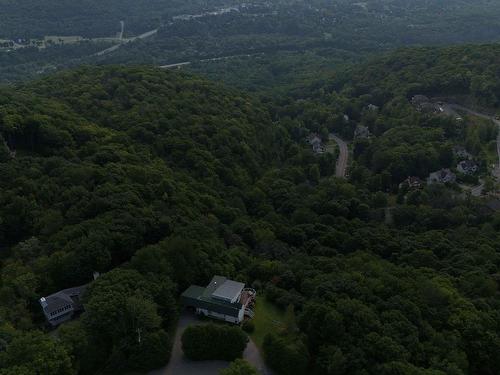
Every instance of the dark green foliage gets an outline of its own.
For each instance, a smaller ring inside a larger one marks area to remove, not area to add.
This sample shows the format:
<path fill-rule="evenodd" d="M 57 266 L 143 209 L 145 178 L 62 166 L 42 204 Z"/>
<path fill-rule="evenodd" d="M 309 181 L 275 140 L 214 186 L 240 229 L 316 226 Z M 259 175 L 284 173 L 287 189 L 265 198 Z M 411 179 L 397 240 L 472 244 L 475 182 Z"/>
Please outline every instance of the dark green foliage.
<path fill-rule="evenodd" d="M 100 351 L 96 357 L 103 359 L 110 355 L 109 363 L 105 366 L 110 369 L 122 368 L 127 369 L 145 370 L 160 367 L 168 357 L 169 349 L 169 339 L 163 327 L 168 327 L 169 322 L 174 320 L 174 311 L 175 301 L 172 295 L 173 288 L 170 281 L 164 277 L 157 277 L 148 280 L 136 271 L 121 269 L 115 269 L 99 278 L 86 293 L 85 312 L 82 317 L 84 327 L 92 339 L 89 345 L 99 345 Z M 166 315 L 158 315 L 161 309 Z"/>
<path fill-rule="evenodd" d="M 293 340 L 286 337 L 279 337 L 273 334 L 269 334 L 264 337 L 263 349 L 266 362 L 278 375 L 302 375 L 307 373 L 308 359 L 308 354 L 306 346 L 298 340 Z"/>
<path fill-rule="evenodd" d="M 244 188 L 258 178 L 269 163 L 280 161 L 282 150 L 271 146 L 276 138 L 269 116 L 253 99 L 188 76 L 158 70 L 138 68 L 85 68 L 17 89 L 0 91 L 0 132 L 5 156 L 0 163 L 0 237 L 6 258 L 1 271 L 2 280 L 0 314 L 18 330 L 29 330 L 44 322 L 37 299 L 61 289 L 90 282 L 93 271 L 104 273 L 88 290 L 84 299 L 86 309 L 80 324 L 63 330 L 62 339 L 73 356 L 73 368 L 85 374 L 101 371 L 142 371 L 159 367 L 168 360 L 170 341 L 167 333 L 177 316 L 176 293 L 192 283 L 205 283 L 213 274 L 230 272 L 246 262 L 246 249 L 226 247 L 218 217 L 229 224 L 245 211 Z M 227 264 L 228 259 L 234 259 L 234 267 Z M 77 343 L 71 335 L 81 338 Z"/>
<path fill-rule="evenodd" d="M 194 360 L 222 360 L 231 361 L 241 357 L 248 341 L 248 337 L 239 327 L 222 325 L 208 324 L 188 326 L 182 336 L 182 349 L 187 358 Z"/>
<path fill-rule="evenodd" d="M 241 359 L 238 359 L 233 362 L 232 362 L 228 368 L 221 370 L 219 375 L 258 375 L 258 371 L 247 362 Z"/>
<path fill-rule="evenodd" d="M 242 328 L 245 332 L 250 333 L 254 332 L 255 328 L 255 326 L 252 320 L 247 320 L 243 323 Z"/>
<path fill-rule="evenodd" d="M 12 339 L 6 350 L 0 354 L 0 364 L 2 368 L 0 374 L 4 375 L 18 374 L 20 375 L 37 373 L 43 375 L 70 375 L 76 373 L 72 368 L 71 358 L 65 346 L 61 344 L 52 338 L 47 336 L 40 332 L 35 331 L 25 334 L 20 334 Z"/>
<path fill-rule="evenodd" d="M 0 289 L 0 345 L 3 359 L 19 337 L 29 337 L 44 322 L 37 299 L 60 289 L 89 282 L 95 269 L 104 274 L 90 286 L 84 300 L 87 309 L 78 321 L 60 328 L 61 349 L 70 359 L 70 373 L 146 371 L 165 363 L 168 357 L 171 325 L 177 318 L 176 296 L 191 284 L 205 285 L 215 273 L 260 286 L 269 301 L 287 311 L 283 324 L 276 327 L 284 333 L 266 338 L 266 358 L 279 373 L 350 374 L 497 374 L 500 367 L 498 246 L 500 222 L 497 214 L 489 213 L 480 199 L 463 196 L 457 187 L 431 186 L 415 191 L 398 184 L 411 173 L 423 177 L 433 169 L 455 164 L 454 144 L 490 143 L 495 134 L 491 125 L 466 120 L 459 126 L 445 117 L 420 114 L 409 104 L 411 85 L 405 79 L 436 89 L 446 89 L 446 81 L 432 87 L 435 80 L 428 71 L 442 72 L 441 64 L 463 66 L 459 49 L 397 52 L 430 63 L 406 69 L 395 57 L 378 59 L 373 72 L 359 80 L 354 72 L 369 69 L 366 64 L 349 74 L 290 93 L 289 97 L 263 104 L 253 98 L 188 75 L 143 68 L 87 68 L 69 72 L 25 86 L 0 90 L 0 133 L 5 142 L 0 167 L 0 239 L 3 252 Z M 309 132 L 335 131 L 350 139 L 358 123 L 367 125 L 374 137 L 354 142 L 349 180 L 332 177 L 335 155 L 314 156 L 304 139 Z M 220 326 L 190 336 L 195 358 L 239 356 L 247 341 L 240 328 Z M 466 47 L 471 63 L 464 74 L 471 79 L 496 59 L 497 48 Z M 14 361 L 0 363 L 4 373 L 30 373 L 28 364 Z M 52 344 L 33 345 L 23 342 L 38 357 Z M 366 109 L 371 102 L 379 106 L 377 112 Z M 210 335 L 219 337 L 219 341 L 199 339 Z M 486 150 L 481 147 L 474 155 L 479 158 Z M 476 103 L 483 99 L 477 90 Z"/>

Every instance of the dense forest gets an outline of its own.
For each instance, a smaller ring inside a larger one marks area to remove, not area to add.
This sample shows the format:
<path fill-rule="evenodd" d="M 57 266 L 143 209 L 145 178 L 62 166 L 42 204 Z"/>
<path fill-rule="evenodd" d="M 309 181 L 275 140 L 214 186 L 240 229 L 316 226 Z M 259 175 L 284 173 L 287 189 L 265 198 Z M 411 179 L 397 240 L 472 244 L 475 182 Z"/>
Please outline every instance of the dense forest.
<path fill-rule="evenodd" d="M 86 37 L 101 37 L 114 35 L 120 31 L 120 21 L 125 21 L 127 34 L 137 34 L 157 27 L 161 24 L 163 19 L 167 19 L 173 15 L 189 12 L 198 12 L 206 8 L 205 2 L 200 0 L 153 0 L 125 1 L 109 0 L 104 2 L 93 0 L 76 1 L 66 0 L 50 0 L 42 2 L 31 0 L 0 0 L 0 12 L 4 17 L 3 21 L 0 26 L 0 38 L 38 38 L 48 35 L 80 35 Z M 213 6 L 219 6 L 224 3 L 220 0 L 212 0 Z"/>
<path fill-rule="evenodd" d="M 265 95 L 262 100 L 190 74 L 147 68 L 110 66 L 80 68 L 0 91 L 0 242 L 2 246 L 0 317 L 0 374 L 64 374 L 123 373 L 158 368 L 168 360 L 178 310 L 177 297 L 190 284 L 206 285 L 214 274 L 222 274 L 254 286 L 267 300 L 296 317 L 281 333 L 266 335 L 263 346 L 265 358 L 278 375 L 397 374 L 498 374 L 500 367 L 500 273 L 500 216 L 485 209 L 482 199 L 459 194 L 455 187 L 434 185 L 404 197 L 398 195 L 398 184 L 410 174 L 423 175 L 453 162 L 451 147 L 483 132 L 467 132 L 467 121 L 461 128 L 447 118 L 419 113 L 409 104 L 412 94 L 468 96 L 480 105 L 497 106 L 497 46 L 403 50 L 309 84 L 284 96 Z M 357 124 L 365 124 L 375 137 L 355 142 L 349 180 L 334 177 L 336 153 L 315 155 L 303 139 L 311 132 L 335 132 L 350 140 Z M 53 332 L 46 329 L 38 298 L 62 289 L 90 282 L 83 315 Z M 91 283 L 95 270 L 102 275 Z"/>
<path fill-rule="evenodd" d="M 6 53 L 22 56 L 1 60 L 0 81 L 7 82 L 29 78 L 43 73 L 48 69 L 65 68 L 80 64 L 132 64 L 163 65 L 188 61 L 199 64 L 197 70 L 212 72 L 224 77 L 227 70 L 241 72 L 247 86 L 254 85 L 258 87 L 267 82 L 267 86 L 309 80 L 311 72 L 334 69 L 343 62 L 362 59 L 370 54 L 403 46 L 441 45 L 498 41 L 500 4 L 487 0 L 469 2 L 458 0 L 437 1 L 373 0 L 363 2 L 315 0 L 258 0 L 243 2 L 238 0 L 144 1 L 113 1 L 99 2 L 92 0 L 77 3 L 65 0 L 45 2 L 0 0 L 0 13 L 6 16 L 0 27 L 0 38 L 39 38 L 45 35 L 80 35 L 84 37 L 113 37 L 120 31 L 120 20 L 125 22 L 125 38 L 155 29 L 159 30 L 154 36 L 129 43 L 107 55 L 95 57 L 84 43 L 78 56 L 71 46 L 63 46 L 58 51 L 38 52 L 34 48 L 28 55 L 15 50 Z M 250 79 L 258 73 L 259 82 Z"/>

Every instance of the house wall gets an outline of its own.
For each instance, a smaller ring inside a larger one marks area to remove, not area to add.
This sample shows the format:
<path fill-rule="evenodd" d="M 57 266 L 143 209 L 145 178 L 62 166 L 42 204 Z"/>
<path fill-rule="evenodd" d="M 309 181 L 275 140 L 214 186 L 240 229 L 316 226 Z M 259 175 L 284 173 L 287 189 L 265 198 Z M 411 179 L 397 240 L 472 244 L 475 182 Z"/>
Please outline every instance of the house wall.
<path fill-rule="evenodd" d="M 238 316 L 238 321 L 239 319 L 238 323 L 242 322 L 244 318 L 245 306 L 243 306 L 240 310 Z"/>
<path fill-rule="evenodd" d="M 243 319 L 244 309 L 240 309 L 238 317 L 222 314 L 205 309 L 197 308 L 196 310 L 197 314 L 217 319 L 236 324 L 239 324 Z"/>
<path fill-rule="evenodd" d="M 73 311 L 71 311 L 67 313 L 62 315 L 59 315 L 48 320 L 49 322 L 52 326 L 56 326 L 62 323 L 72 319 L 73 313 Z"/>

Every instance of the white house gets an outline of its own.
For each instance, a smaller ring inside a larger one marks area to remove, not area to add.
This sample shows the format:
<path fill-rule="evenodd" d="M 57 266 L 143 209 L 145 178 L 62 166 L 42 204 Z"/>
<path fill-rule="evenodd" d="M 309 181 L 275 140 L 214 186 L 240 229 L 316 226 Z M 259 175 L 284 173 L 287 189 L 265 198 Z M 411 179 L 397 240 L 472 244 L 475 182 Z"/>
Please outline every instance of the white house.
<path fill-rule="evenodd" d="M 181 296 L 181 301 L 185 307 L 194 308 L 197 314 L 217 319 L 236 324 L 242 323 L 244 316 L 253 317 L 253 312 L 252 308 L 255 301 L 256 291 L 250 288 L 246 288 L 243 283 L 230 280 L 222 276 L 214 276 L 206 288 L 194 285 L 190 286 Z"/>

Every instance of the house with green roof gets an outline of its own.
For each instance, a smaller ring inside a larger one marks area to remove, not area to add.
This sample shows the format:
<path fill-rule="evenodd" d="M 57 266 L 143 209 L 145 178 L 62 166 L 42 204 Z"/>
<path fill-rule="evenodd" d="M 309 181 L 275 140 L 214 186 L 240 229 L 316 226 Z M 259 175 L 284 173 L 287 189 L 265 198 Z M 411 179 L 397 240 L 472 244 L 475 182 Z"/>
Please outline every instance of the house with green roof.
<path fill-rule="evenodd" d="M 207 287 L 192 285 L 181 295 L 181 301 L 184 306 L 195 309 L 197 314 L 221 320 L 232 323 L 239 324 L 247 317 L 253 317 L 253 312 L 252 308 L 255 301 L 256 293 L 254 289 L 246 288 L 243 283 L 230 280 L 222 276 L 214 276 Z"/>

